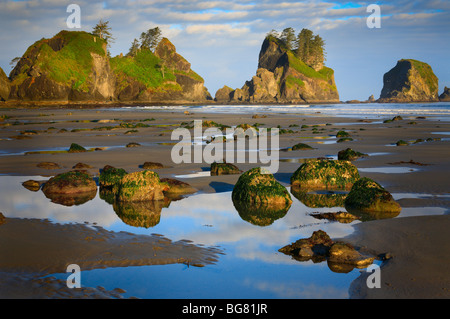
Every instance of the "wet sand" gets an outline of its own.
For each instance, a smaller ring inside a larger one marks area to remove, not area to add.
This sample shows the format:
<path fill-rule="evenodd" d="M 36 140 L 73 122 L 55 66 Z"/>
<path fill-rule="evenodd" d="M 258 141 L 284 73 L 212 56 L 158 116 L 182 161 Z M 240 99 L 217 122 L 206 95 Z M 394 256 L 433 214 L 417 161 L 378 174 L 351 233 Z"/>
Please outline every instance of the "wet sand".
<path fill-rule="evenodd" d="M 450 141 L 446 140 L 423 142 L 406 146 L 391 146 L 398 140 L 414 141 L 418 139 L 445 138 L 449 135 L 432 134 L 432 132 L 450 132 L 450 124 L 431 119 L 416 119 L 420 114 L 413 114 L 401 121 L 374 124 L 378 119 L 363 119 L 372 123 L 360 122 L 356 119 L 326 116 L 319 114 L 306 116 L 302 114 L 269 114 L 264 118 L 252 118 L 252 114 L 217 114 L 149 111 L 143 112 L 133 112 L 104 109 L 66 109 L 44 108 L 14 110 L 2 109 L 0 113 L 10 117 L 0 123 L 0 174 L 31 176 L 41 176 L 44 181 L 50 176 L 70 170 L 77 163 L 81 162 L 93 166 L 89 171 L 97 177 L 100 169 L 107 165 L 123 168 L 130 172 L 140 170 L 143 163 L 149 161 L 163 163 L 167 168 L 155 170 L 162 178 L 207 171 L 210 164 L 183 163 L 174 165 L 169 154 L 175 142 L 171 140 L 171 132 L 183 122 L 195 120 L 210 120 L 227 125 L 251 124 L 258 123 L 267 128 L 280 126 L 295 132 L 280 135 L 280 148 L 287 148 L 299 143 L 306 143 L 316 149 L 304 151 L 280 151 L 280 158 L 308 158 L 336 156 L 338 151 L 350 147 L 357 151 L 374 155 L 352 162 L 359 168 L 396 167 L 407 167 L 418 171 L 399 174 L 392 173 L 364 172 L 360 174 L 374 179 L 392 193 L 417 193 L 434 195 L 425 199 L 419 198 L 403 199 L 400 204 L 405 207 L 415 207 L 436 206 L 450 208 L 450 200 L 438 196 L 449 193 L 448 182 L 450 175 Z M 443 289 L 441 283 L 447 283 L 450 275 L 441 269 L 449 260 L 445 255 L 450 249 L 443 225 L 448 225 L 448 215 L 388 219 L 361 223 L 355 226 L 357 231 L 353 237 L 347 239 L 357 246 L 363 246 L 378 253 L 393 252 L 394 258 L 382 266 L 382 275 L 389 284 L 376 291 L 364 291 L 365 280 L 355 281 L 350 289 L 351 297 L 378 298 L 427 298 L 450 297 L 448 290 Z M 239 175 L 191 177 L 177 178 L 190 184 L 201 192 L 231 191 Z M 190 254 L 182 255 L 173 247 L 163 259 L 156 259 L 145 256 L 122 255 L 124 263 L 140 260 L 145 264 L 168 262 L 177 262 L 177 258 L 194 258 Z M 81 153 L 31 154 L 24 156 L 24 152 L 44 150 L 67 150 L 71 143 L 77 143 L 87 148 L 104 147 L 104 150 Z M 282 161 L 275 177 L 284 185 L 288 187 L 290 176 L 301 164 Z M 8 265 L 0 265 L 0 271 L 14 272 L 39 265 L 33 258 L 25 258 Z M 72 131 L 76 129 L 91 129 L 103 126 L 116 126 L 123 122 L 148 124 L 152 127 Z M 413 260 L 423 270 L 420 275 L 414 275 L 414 280 L 408 279 L 404 271 Z M 343 129 L 350 133 L 354 141 L 335 144 L 334 134 Z M 78 262 L 106 267 L 111 263 L 120 261 L 87 258 Z M 57 162 L 62 168 L 53 170 L 36 167 L 39 162 Z M 197 258 L 201 261 L 211 252 L 200 249 Z M 244 171 L 258 164 L 236 164 Z M 97 248 L 106 250 L 106 242 L 95 241 Z M 435 252 L 437 242 L 443 255 L 435 253 L 432 259 L 428 253 Z M 126 148 L 129 142 L 140 143 L 140 147 Z M 20 221 L 11 221 L 0 228 L 10 227 Z M 80 242 L 84 232 L 91 231 L 87 226 L 80 233 Z M 421 248 L 405 248 L 410 242 Z M 411 160 L 425 165 L 405 163 Z M 425 234 L 429 240 L 420 240 Z M 39 266 L 33 272 L 42 272 Z M 88 248 L 83 244 L 80 252 Z M 65 128 L 67 132 L 57 133 Z M 9 212 L 2 212 L 7 218 Z M 435 262 L 437 257 L 442 263 Z M 308 128 L 301 129 L 302 124 Z M 155 242 L 147 243 L 149 247 Z M 24 241 L 23 250 L 27 247 Z"/>

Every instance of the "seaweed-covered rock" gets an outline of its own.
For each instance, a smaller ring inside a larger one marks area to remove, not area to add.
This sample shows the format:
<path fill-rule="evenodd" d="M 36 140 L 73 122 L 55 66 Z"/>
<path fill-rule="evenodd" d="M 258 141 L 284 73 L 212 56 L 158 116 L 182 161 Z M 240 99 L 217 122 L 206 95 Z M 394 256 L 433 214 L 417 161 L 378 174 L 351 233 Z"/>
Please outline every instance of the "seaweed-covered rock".
<path fill-rule="evenodd" d="M 281 207 L 290 206 L 292 202 L 289 192 L 276 180 L 272 174 L 269 173 L 263 174 L 260 167 L 256 167 L 247 171 L 240 176 L 234 187 L 232 194 L 233 202 L 238 201 L 242 203 L 253 204 L 263 204 L 266 206 L 272 206 Z"/>
<path fill-rule="evenodd" d="M 361 157 L 365 157 L 368 156 L 368 155 L 354 150 L 350 148 L 347 148 L 347 149 L 339 151 L 338 154 L 338 160 L 342 160 L 351 161 L 355 160 Z"/>
<path fill-rule="evenodd" d="M 334 263 L 338 263 L 349 264 L 353 265 L 357 267 L 364 267 L 372 264 L 375 258 L 373 257 L 364 255 L 359 252 L 353 247 L 350 244 L 342 242 L 337 242 L 332 245 L 328 251 L 328 261 Z"/>
<path fill-rule="evenodd" d="M 86 152 L 87 150 L 82 146 L 78 144 L 74 143 L 72 143 L 68 151 L 69 153 L 73 153 Z"/>
<path fill-rule="evenodd" d="M 242 171 L 236 166 L 230 163 L 218 163 L 214 162 L 212 163 L 211 164 L 211 175 L 214 176 L 219 175 L 236 174 L 240 174 Z"/>
<path fill-rule="evenodd" d="M 54 176 L 47 181 L 42 188 L 42 190 L 46 196 L 49 194 L 72 194 L 87 193 L 96 192 L 97 186 L 95 182 L 92 177 L 86 171 L 74 170 Z"/>
<path fill-rule="evenodd" d="M 167 185 L 161 182 L 157 173 L 147 170 L 127 174 L 123 176 L 119 183 L 116 200 L 121 201 L 128 201 L 133 202 L 137 201 L 160 200 L 164 199 L 163 191 L 168 189 Z"/>
<path fill-rule="evenodd" d="M 343 138 L 350 137 L 350 134 L 348 132 L 341 130 L 342 131 L 338 131 L 338 133 L 336 135 L 337 138 Z"/>
<path fill-rule="evenodd" d="M 313 189 L 350 189 L 359 178 L 359 173 L 356 167 L 348 161 L 323 159 L 317 159 L 313 160 L 310 160 L 301 165 L 294 173 L 291 178 L 291 183 L 293 187 L 298 187 L 304 190 Z"/>
<path fill-rule="evenodd" d="M 363 212 L 372 212 L 395 213 L 399 213 L 401 209 L 400 205 L 394 200 L 391 194 L 375 181 L 365 177 L 356 182 L 347 196 L 345 202 L 345 206 L 347 210 L 357 210 Z"/>
<path fill-rule="evenodd" d="M 399 146 L 405 146 L 409 145 L 409 143 L 403 140 L 400 140 L 396 142 L 396 145 Z"/>
<path fill-rule="evenodd" d="M 293 146 L 292 145 L 292 149 L 293 151 L 298 150 L 309 150 L 313 149 L 312 147 L 306 144 L 302 143 L 299 143 L 297 144 Z"/>
<path fill-rule="evenodd" d="M 168 189 L 163 192 L 167 195 L 174 195 L 189 194 L 197 192 L 197 189 L 193 187 L 189 184 L 185 182 L 177 180 L 178 179 L 164 178 L 160 179 L 161 183 L 165 183 L 168 185 Z"/>
<path fill-rule="evenodd" d="M 120 168 L 116 168 L 112 166 L 108 165 L 107 165 L 101 170 L 99 178 L 99 184 L 101 188 L 108 187 L 106 188 L 111 188 L 118 184 L 122 178 L 122 177 L 126 175 L 127 173 L 124 169 Z"/>

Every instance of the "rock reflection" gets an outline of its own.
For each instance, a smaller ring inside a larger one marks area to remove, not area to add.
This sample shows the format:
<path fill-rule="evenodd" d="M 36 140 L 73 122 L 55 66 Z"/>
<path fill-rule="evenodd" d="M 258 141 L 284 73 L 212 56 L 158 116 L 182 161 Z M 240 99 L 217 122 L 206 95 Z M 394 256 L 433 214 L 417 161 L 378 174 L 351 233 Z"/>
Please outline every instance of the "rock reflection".
<path fill-rule="evenodd" d="M 354 208 L 346 207 L 346 210 L 350 213 L 358 217 L 362 222 L 367 221 L 383 219 L 395 218 L 396 217 L 400 214 L 400 211 L 395 212 L 389 211 L 374 211 L 370 212 L 366 211 L 362 211 Z"/>
<path fill-rule="evenodd" d="M 95 198 L 97 193 L 97 192 L 96 188 L 94 191 L 80 193 L 70 194 L 45 193 L 43 194 L 54 203 L 59 204 L 65 206 L 76 206 L 84 204 L 89 201 Z"/>
<path fill-rule="evenodd" d="M 290 206 L 283 205 L 253 204 L 250 205 L 237 200 L 233 200 L 233 204 L 238 212 L 241 219 L 254 225 L 261 226 L 268 226 L 274 223 L 275 220 L 279 219 L 284 217 L 289 210 Z"/>
<path fill-rule="evenodd" d="M 344 202 L 347 195 L 346 193 L 341 193 L 329 192 L 325 194 L 315 193 L 310 193 L 305 191 L 298 187 L 291 187 L 291 192 L 298 200 L 302 202 L 305 206 L 313 208 L 328 207 L 328 208 L 335 207 L 344 207 Z"/>
<path fill-rule="evenodd" d="M 166 198 L 163 200 L 154 200 L 135 202 L 123 202 L 117 201 L 113 203 L 113 208 L 117 215 L 125 224 L 136 227 L 141 227 L 148 228 L 156 226 L 160 221 L 161 214 L 162 208 L 170 206 L 170 200 Z"/>

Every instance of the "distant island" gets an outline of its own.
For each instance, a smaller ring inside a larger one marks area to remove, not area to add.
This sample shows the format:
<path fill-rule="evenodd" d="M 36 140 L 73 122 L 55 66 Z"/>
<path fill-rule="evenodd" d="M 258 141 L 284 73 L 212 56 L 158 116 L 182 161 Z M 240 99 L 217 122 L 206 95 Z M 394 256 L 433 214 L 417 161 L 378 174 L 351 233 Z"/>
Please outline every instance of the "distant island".
<path fill-rule="evenodd" d="M 50 39 L 41 39 L 30 46 L 22 56 L 14 59 L 15 65 L 8 77 L 0 67 L 0 101 L 8 105 L 21 104 L 41 105 L 52 104 L 131 104 L 135 103 L 160 104 L 285 104 L 340 103 L 333 70 L 325 65 L 325 44 L 322 38 L 304 27 L 296 36 L 294 28 L 286 28 L 280 33 L 273 30 L 266 35 L 261 47 L 256 74 L 240 88 L 233 89 L 226 85 L 217 91 L 213 100 L 205 85 L 204 79 L 191 69 L 191 64 L 177 52 L 170 40 L 161 36 L 161 30 L 157 27 L 142 33 L 139 39 L 133 40 L 128 54 L 111 57 L 108 48 L 112 38 L 107 22 L 100 20 L 91 33 L 82 31 L 61 31 Z M 378 101 L 372 96 L 366 102 L 426 102 L 449 101 L 448 89 L 438 96 L 438 79 L 428 64 L 412 59 L 403 59 L 383 77 L 384 86 Z M 347 102 L 356 103 L 360 101 L 353 100 Z"/>

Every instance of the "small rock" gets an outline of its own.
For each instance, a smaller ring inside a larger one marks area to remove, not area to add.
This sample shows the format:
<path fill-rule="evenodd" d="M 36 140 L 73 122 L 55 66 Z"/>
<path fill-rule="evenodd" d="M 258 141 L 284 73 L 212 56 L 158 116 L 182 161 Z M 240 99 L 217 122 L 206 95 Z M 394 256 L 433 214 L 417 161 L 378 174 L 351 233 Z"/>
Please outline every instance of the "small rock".
<path fill-rule="evenodd" d="M 74 143 L 72 143 L 68 151 L 70 153 L 75 153 L 86 152 L 87 150 L 82 146 L 78 144 Z"/>
<path fill-rule="evenodd" d="M 127 148 L 134 147 L 139 147 L 142 145 L 140 144 L 135 142 L 131 142 L 126 145 Z"/>
<path fill-rule="evenodd" d="M 74 166 L 71 168 L 76 169 L 88 169 L 92 168 L 92 166 L 84 163 L 79 162 L 81 163 L 78 163 Z"/>
<path fill-rule="evenodd" d="M 36 165 L 36 166 L 40 168 L 49 169 L 58 169 L 62 168 L 56 163 L 52 162 L 41 162 Z"/>
<path fill-rule="evenodd" d="M 163 164 L 155 162 L 145 162 L 142 166 L 143 169 L 148 169 L 152 170 L 153 169 L 157 169 L 164 168 Z"/>
<path fill-rule="evenodd" d="M 35 192 L 39 190 L 41 185 L 38 181 L 33 180 L 29 180 L 24 182 L 23 181 L 22 185 L 29 190 Z"/>

